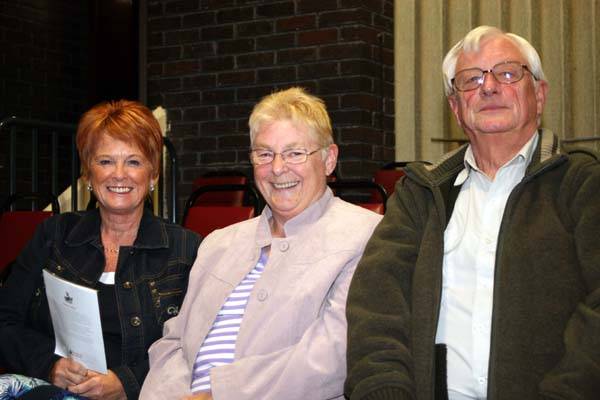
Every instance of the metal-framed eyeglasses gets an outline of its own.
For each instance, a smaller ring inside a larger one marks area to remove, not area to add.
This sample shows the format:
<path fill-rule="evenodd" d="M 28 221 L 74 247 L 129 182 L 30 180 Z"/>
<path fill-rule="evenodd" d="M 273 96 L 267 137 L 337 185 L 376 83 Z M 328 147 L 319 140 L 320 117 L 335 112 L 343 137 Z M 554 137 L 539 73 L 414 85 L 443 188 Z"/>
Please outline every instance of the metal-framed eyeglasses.
<path fill-rule="evenodd" d="M 288 149 L 278 153 L 267 149 L 257 148 L 250 150 L 249 155 L 250 160 L 253 165 L 264 165 L 272 163 L 276 156 L 280 155 L 284 163 L 289 164 L 301 164 L 306 162 L 309 156 L 321 150 L 321 148 L 311 151 L 302 148 L 294 149 Z"/>
<path fill-rule="evenodd" d="M 525 71 L 529 71 L 536 81 L 537 77 L 529 70 L 528 66 L 515 61 L 507 61 L 496 64 L 490 70 L 483 70 L 479 68 L 470 68 L 459 71 L 451 81 L 454 88 L 459 91 L 469 91 L 479 88 L 484 82 L 486 73 L 491 73 L 495 80 L 502 84 L 512 84 L 518 82 L 523 78 Z"/>

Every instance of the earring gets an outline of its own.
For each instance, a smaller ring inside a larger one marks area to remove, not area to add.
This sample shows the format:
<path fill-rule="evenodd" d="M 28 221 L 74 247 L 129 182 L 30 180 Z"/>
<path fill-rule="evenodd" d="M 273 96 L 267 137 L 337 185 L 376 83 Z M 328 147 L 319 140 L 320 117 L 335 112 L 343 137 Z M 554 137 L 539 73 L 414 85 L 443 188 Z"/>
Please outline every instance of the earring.
<path fill-rule="evenodd" d="M 152 183 L 150 183 L 150 185 L 149 189 L 151 193 L 155 190 L 155 185 Z"/>
<path fill-rule="evenodd" d="M 93 189 L 91 184 L 89 182 L 87 185 L 87 190 L 90 192 L 92 192 Z"/>

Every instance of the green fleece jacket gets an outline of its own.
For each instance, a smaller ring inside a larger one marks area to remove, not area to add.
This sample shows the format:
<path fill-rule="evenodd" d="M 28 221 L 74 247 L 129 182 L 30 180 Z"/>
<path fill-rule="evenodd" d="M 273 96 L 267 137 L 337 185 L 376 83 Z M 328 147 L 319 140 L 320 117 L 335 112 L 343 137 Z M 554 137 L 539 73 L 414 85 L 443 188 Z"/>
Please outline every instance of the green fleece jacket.
<path fill-rule="evenodd" d="M 496 254 L 491 345 L 487 400 L 570 399 L 600 399 L 600 203 L 600 162 L 597 154 L 584 150 L 567 151 L 560 148 L 557 138 L 548 130 L 540 130 L 540 139 L 524 178 L 510 194 L 501 223 Z M 348 374 L 344 393 L 351 399 L 405 399 L 432 400 L 434 396 L 435 367 L 434 350 L 441 295 L 444 231 L 448 218 L 448 195 L 457 175 L 464 167 L 465 145 L 445 157 L 435 165 L 412 164 L 406 168 L 406 176 L 397 185 L 394 195 L 389 199 L 385 216 L 370 240 L 352 281 L 347 304 L 348 332 Z"/>

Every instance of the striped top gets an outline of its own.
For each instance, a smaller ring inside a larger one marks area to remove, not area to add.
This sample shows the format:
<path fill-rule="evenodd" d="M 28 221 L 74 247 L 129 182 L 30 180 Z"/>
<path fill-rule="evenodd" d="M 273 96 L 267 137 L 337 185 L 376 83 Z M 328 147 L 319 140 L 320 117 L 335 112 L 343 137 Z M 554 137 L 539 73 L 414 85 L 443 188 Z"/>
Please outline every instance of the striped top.
<path fill-rule="evenodd" d="M 211 328 L 197 354 L 192 373 L 191 389 L 192 393 L 206 392 L 210 391 L 210 368 L 232 363 L 234 359 L 236 341 L 247 303 L 254 286 L 260 277 L 267 262 L 268 254 L 266 247 L 262 249 L 260 257 L 256 265 L 229 295 L 216 317 Z"/>

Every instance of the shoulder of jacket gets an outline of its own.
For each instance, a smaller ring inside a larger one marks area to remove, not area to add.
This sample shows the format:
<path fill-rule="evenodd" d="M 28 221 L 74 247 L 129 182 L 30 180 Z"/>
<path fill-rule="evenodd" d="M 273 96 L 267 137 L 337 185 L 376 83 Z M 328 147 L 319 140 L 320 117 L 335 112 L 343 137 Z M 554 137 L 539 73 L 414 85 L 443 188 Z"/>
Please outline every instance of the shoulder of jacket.
<path fill-rule="evenodd" d="M 464 155 L 468 146 L 466 144 L 444 155 L 436 162 L 432 164 L 424 162 L 411 162 L 405 169 L 407 179 L 405 179 L 406 183 L 413 181 L 421 186 L 434 187 L 442 185 L 450 179 L 454 179 L 459 172 L 464 168 Z"/>
<path fill-rule="evenodd" d="M 186 236 L 190 237 L 195 238 L 199 241 L 201 240 L 201 236 L 197 233 L 178 224 L 168 221 L 169 220 L 160 219 L 161 223 L 164 227 L 170 236 L 180 238 Z"/>
<path fill-rule="evenodd" d="M 599 162 L 600 160 L 600 153 L 591 149 L 579 146 L 574 146 L 566 144 L 562 144 L 561 148 L 562 152 L 572 158 L 576 159 L 580 159 L 584 161 Z"/>
<path fill-rule="evenodd" d="M 370 237 L 383 216 L 359 206 L 345 201 L 335 197 L 335 201 L 315 226 L 304 233 L 312 237 L 317 237 L 321 240 L 326 241 L 335 247 L 340 246 L 340 248 L 354 249 L 357 251 L 362 251 L 362 247 Z"/>
<path fill-rule="evenodd" d="M 383 216 L 372 211 L 336 197 L 334 202 L 331 208 L 328 212 L 331 217 L 342 222 L 346 227 L 348 222 L 356 223 L 377 224 Z"/>
<path fill-rule="evenodd" d="M 257 229 L 260 218 L 260 216 L 242 221 L 214 231 L 207 235 L 203 240 L 203 245 L 218 245 L 221 247 L 226 247 L 237 238 L 242 237 L 244 238 L 253 237 Z"/>
<path fill-rule="evenodd" d="M 70 230 L 81 220 L 85 212 L 79 211 L 73 212 L 66 212 L 54 215 L 49 218 L 45 219 L 42 223 L 46 228 L 58 228 Z"/>

